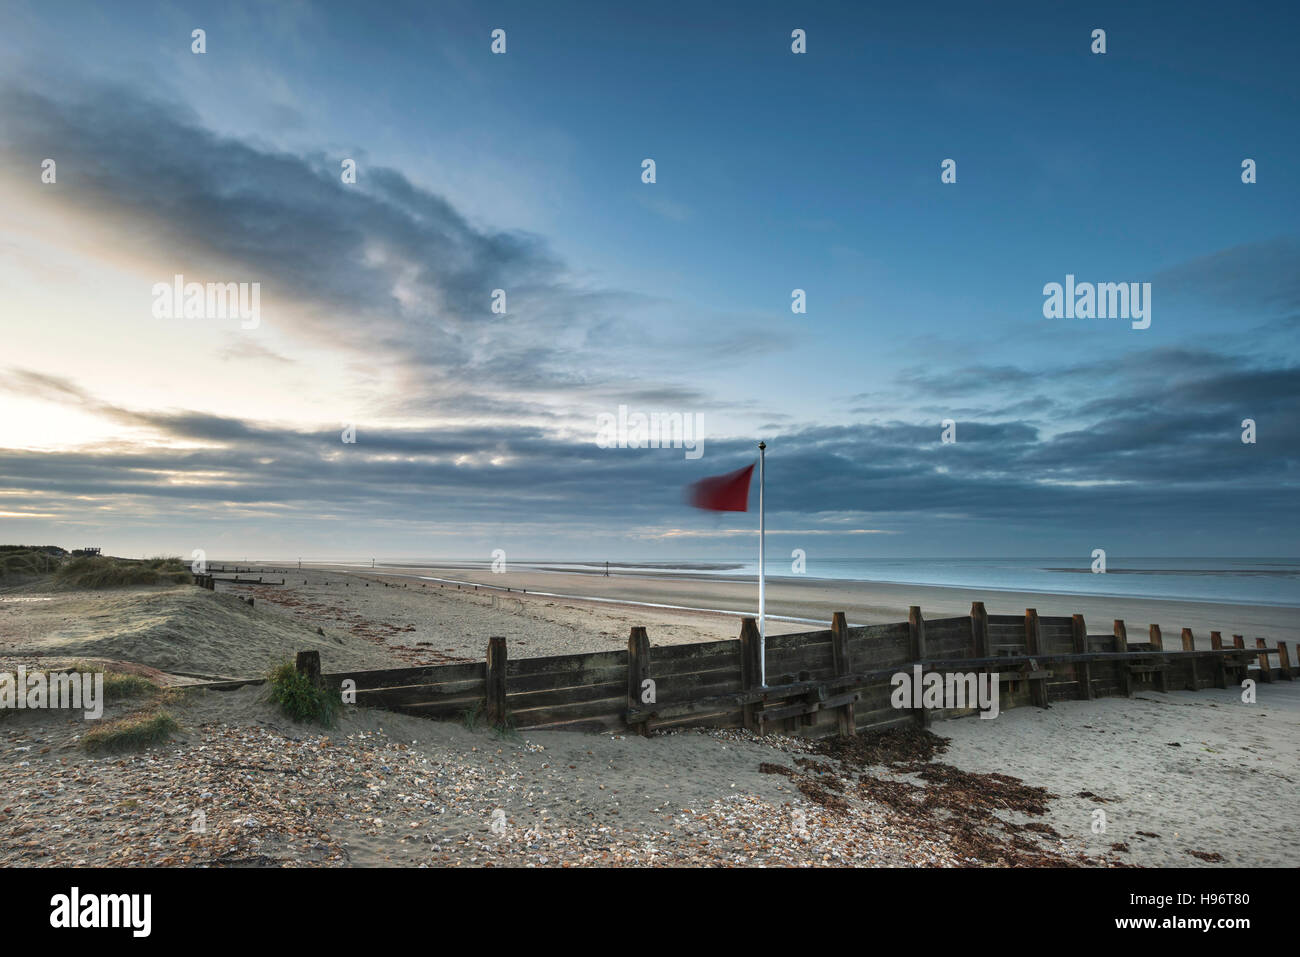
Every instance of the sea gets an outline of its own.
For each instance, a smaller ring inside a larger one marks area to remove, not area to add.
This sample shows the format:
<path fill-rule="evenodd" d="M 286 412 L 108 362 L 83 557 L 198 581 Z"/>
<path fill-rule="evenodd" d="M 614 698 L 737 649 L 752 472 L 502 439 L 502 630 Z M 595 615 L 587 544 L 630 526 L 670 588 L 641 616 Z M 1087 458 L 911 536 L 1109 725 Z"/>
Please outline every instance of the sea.
<path fill-rule="evenodd" d="M 1172 599 L 1300 607 L 1300 558 L 1127 557 L 1109 561 L 1105 573 L 1093 573 L 1090 561 L 1068 558 L 806 558 L 802 574 L 794 572 L 791 560 L 768 558 L 766 572 L 769 579 L 792 578 L 848 580 L 1043 593 Z M 683 559 L 609 563 L 610 574 L 683 576 L 752 581 L 757 577 L 757 558 L 728 560 Z M 512 562 L 514 567 L 603 574 L 605 562 L 541 561 Z"/>

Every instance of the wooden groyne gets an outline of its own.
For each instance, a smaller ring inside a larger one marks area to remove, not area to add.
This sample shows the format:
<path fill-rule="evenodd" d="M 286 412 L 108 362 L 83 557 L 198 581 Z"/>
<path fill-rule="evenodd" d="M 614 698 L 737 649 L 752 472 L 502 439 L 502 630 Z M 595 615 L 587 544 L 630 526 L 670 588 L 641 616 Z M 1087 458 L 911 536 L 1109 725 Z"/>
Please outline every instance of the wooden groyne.
<path fill-rule="evenodd" d="M 978 601 L 967 616 L 927 620 L 915 605 L 907 622 L 848 627 L 843 613 L 836 613 L 830 629 L 772 636 L 766 639 L 768 686 L 759 685 L 759 638 L 754 618 L 745 618 L 737 640 L 652 647 L 645 627 L 633 627 L 626 650 L 508 660 L 504 638 L 491 638 L 485 662 L 325 674 L 319 679 L 336 693 L 355 692 L 355 703 L 443 720 L 474 715 L 493 725 L 517 728 L 636 732 L 692 726 L 745 728 L 813 736 L 881 729 L 973 710 L 898 709 L 890 703 L 893 675 L 920 667 L 923 672 L 998 674 L 1000 710 L 1025 706 L 1048 707 L 1055 701 L 1133 694 L 1140 690 L 1167 691 L 1228 687 L 1248 678 L 1264 681 L 1293 678 L 1287 648 L 1282 641 L 1270 649 L 1260 637 L 1250 649 L 1240 634 L 1225 643 L 1219 631 L 1210 633 L 1211 650 L 1197 649 L 1191 629 L 1182 628 L 1177 647 L 1166 648 L 1160 625 L 1150 625 L 1144 641 L 1130 640 L 1125 623 L 1116 619 L 1109 634 L 1089 634 L 1083 616 L 1049 617 L 1028 608 L 1023 615 L 989 615 Z"/>

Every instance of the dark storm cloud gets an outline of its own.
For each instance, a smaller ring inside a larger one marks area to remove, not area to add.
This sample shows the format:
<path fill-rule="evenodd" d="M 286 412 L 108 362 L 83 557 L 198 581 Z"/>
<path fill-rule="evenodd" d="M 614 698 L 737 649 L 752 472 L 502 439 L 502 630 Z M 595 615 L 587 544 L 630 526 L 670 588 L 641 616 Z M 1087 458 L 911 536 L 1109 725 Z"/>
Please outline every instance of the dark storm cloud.
<path fill-rule="evenodd" d="M 1085 411 L 1089 426 L 1048 435 L 1029 421 L 959 421 L 956 444 L 942 444 L 939 426 L 900 422 L 790 429 L 769 436 L 769 506 L 773 512 L 804 516 L 804 525 L 844 512 L 869 513 L 888 525 L 891 515 L 964 515 L 976 520 L 1086 526 L 1124 515 L 1166 527 L 1195 514 L 1290 515 L 1300 444 L 1300 369 L 1260 368 L 1243 362 L 1229 375 L 1215 362 L 1152 394 L 1140 384 Z M 193 413 L 136 413 L 96 403 L 73 385 L 49 376 L 12 373 L 0 380 L 17 389 L 39 384 L 50 397 L 159 430 L 178 443 L 201 443 L 218 447 L 56 453 L 0 452 L 0 485 L 32 490 L 30 507 L 43 508 L 79 495 L 120 496 L 148 502 L 159 512 L 194 507 L 218 510 L 225 503 L 271 503 L 290 510 L 377 519 L 431 519 L 459 514 L 489 514 L 499 522 L 617 522 L 626 527 L 690 524 L 680 499 L 686 483 L 754 461 L 751 440 L 705 438 L 705 458 L 686 461 L 681 449 L 600 449 L 592 436 L 561 439 L 545 428 L 516 426 L 371 430 L 359 426 L 356 445 L 343 444 L 338 432 L 300 432 Z M 1255 446 L 1240 442 L 1242 408 L 1254 413 L 1261 437 Z"/>

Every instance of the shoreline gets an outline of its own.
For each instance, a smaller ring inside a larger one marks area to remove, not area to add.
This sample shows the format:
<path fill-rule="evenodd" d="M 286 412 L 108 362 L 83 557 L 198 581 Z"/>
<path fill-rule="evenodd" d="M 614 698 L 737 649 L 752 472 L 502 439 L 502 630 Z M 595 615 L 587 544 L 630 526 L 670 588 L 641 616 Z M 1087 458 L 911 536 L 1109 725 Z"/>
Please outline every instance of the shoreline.
<path fill-rule="evenodd" d="M 1115 592 L 1083 592 L 1065 587 L 1055 588 L 1009 587 L 998 585 L 970 585 L 907 580 L 826 577 L 807 575 L 769 575 L 765 576 L 769 587 L 776 584 L 793 585 L 812 584 L 832 587 L 849 586 L 954 590 L 963 592 L 1126 601 L 1167 602 L 1190 602 L 1200 604 L 1300 610 L 1300 581 L 1297 585 L 1298 599 L 1294 602 L 1276 602 L 1218 597 L 1189 597 L 1167 594 L 1134 595 Z M 606 576 L 600 568 L 554 568 L 543 565 L 518 562 L 510 565 L 525 574 L 568 576 L 586 579 L 613 579 L 692 583 L 697 582 L 757 587 L 757 575 L 724 576 L 719 574 L 681 569 L 657 571 L 638 565 L 635 571 L 617 570 Z M 368 571 L 377 574 L 399 575 L 399 571 L 427 569 L 453 570 L 476 575 L 491 572 L 488 562 L 452 562 L 422 563 L 390 562 L 373 566 L 357 563 L 304 562 L 303 569 Z M 1108 569 L 1108 575 L 1150 577 L 1162 575 L 1202 574 L 1227 578 L 1249 578 L 1284 573 L 1272 572 L 1221 570 L 1134 569 Z M 1045 567 L 1041 570 L 1069 574 L 1092 575 L 1087 568 Z M 218 564 L 238 564 L 253 567 L 279 567 L 288 563 L 266 562 L 214 562 Z M 583 599 L 596 596 L 565 594 L 556 597 Z M 488 581 L 478 578 L 469 581 L 482 586 L 490 585 Z M 610 569 L 620 568 L 614 562 Z M 1299 571 L 1291 576 L 1300 578 Z"/>
<path fill-rule="evenodd" d="M 910 605 L 919 605 L 927 619 L 968 615 L 972 601 L 984 601 L 990 614 L 1018 614 L 1033 606 L 1043 615 L 1083 614 L 1090 634 L 1109 634 L 1115 619 L 1123 619 L 1131 630 L 1154 623 L 1175 634 L 1185 626 L 1193 631 L 1197 647 L 1210 648 L 1209 631 L 1221 631 L 1228 641 L 1233 634 L 1293 642 L 1300 639 L 1300 618 L 1293 607 L 1216 601 L 1118 596 L 823 579 L 769 579 L 767 590 L 768 620 L 780 623 L 828 627 L 834 612 L 843 611 L 852 625 L 906 621 Z M 653 628 L 658 611 L 678 615 L 740 618 L 757 615 L 756 583 L 705 576 L 659 576 L 611 575 L 527 569 L 494 573 L 487 569 L 444 564 L 429 566 L 409 565 L 368 568 L 351 565 L 314 565 L 311 571 L 425 582 L 447 582 L 478 588 L 524 601 L 541 600 L 584 607 L 624 608 L 644 611 L 645 624 Z"/>

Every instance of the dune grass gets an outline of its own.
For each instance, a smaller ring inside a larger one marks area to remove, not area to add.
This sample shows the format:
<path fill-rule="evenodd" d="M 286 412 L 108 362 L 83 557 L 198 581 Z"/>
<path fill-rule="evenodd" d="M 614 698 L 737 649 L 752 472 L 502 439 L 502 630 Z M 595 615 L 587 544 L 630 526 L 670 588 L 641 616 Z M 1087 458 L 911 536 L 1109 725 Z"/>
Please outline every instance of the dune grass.
<path fill-rule="evenodd" d="M 165 710 L 157 710 L 128 716 L 94 729 L 83 736 L 80 742 L 82 748 L 91 752 L 106 752 L 134 750 L 167 741 L 173 733 L 180 729 L 178 722 Z"/>
<path fill-rule="evenodd" d="M 0 547 L 0 579 L 41 576 L 53 573 L 59 568 L 62 561 L 61 549 L 57 551 L 55 546 L 33 546 L 12 545 Z"/>
<path fill-rule="evenodd" d="M 55 576 L 57 583 L 63 587 L 81 589 L 102 589 L 126 586 L 193 583 L 192 573 L 178 556 L 162 556 L 141 560 L 124 559 L 101 556 L 84 556 L 71 559 L 59 567 Z"/>
<path fill-rule="evenodd" d="M 159 694 L 163 690 L 151 680 L 141 675 L 112 670 L 83 661 L 77 661 L 67 669 L 83 674 L 104 673 L 103 694 L 106 703 Z M 61 669 L 50 669 L 57 672 Z"/>
<path fill-rule="evenodd" d="M 293 663 L 285 662 L 272 669 L 268 676 L 268 682 L 271 698 L 287 716 L 296 721 L 311 721 L 328 726 L 333 725 L 338 704 L 334 696 L 316 685 L 305 675 L 298 672 Z"/>

